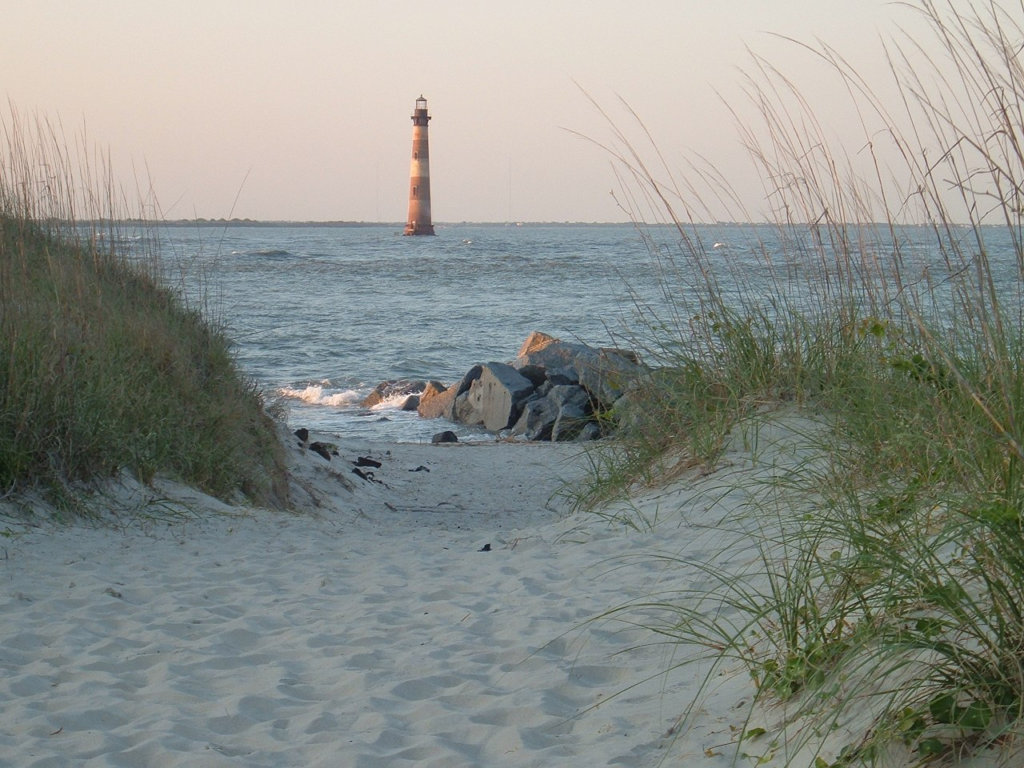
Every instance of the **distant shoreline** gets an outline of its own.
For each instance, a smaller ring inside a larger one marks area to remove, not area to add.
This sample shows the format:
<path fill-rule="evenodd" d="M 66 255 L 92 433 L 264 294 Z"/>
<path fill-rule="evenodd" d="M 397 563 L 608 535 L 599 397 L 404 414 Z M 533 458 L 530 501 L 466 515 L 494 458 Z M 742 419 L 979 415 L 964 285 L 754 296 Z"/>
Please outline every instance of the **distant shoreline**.
<path fill-rule="evenodd" d="M 158 221 L 132 218 L 116 221 L 120 225 L 150 227 L 155 226 L 172 227 L 237 228 L 355 228 L 390 227 L 399 231 L 403 229 L 405 222 L 325 221 L 307 221 L 228 219 L 179 219 Z M 492 228 L 523 227 L 565 228 L 572 227 L 607 228 L 611 227 L 634 226 L 636 222 L 557 222 L 553 221 L 523 222 L 483 222 L 462 221 L 458 222 L 442 222 L 434 225 L 439 228 L 458 227 L 479 227 Z M 777 224 L 770 222 L 730 222 L 718 221 L 693 225 L 704 228 L 741 228 L 757 227 L 778 228 Z M 639 223 L 645 229 L 675 229 L 677 225 L 670 223 Z M 885 222 L 850 224 L 846 226 L 861 228 L 889 227 Z M 78 226 L 110 224 L 106 221 L 85 220 L 77 222 Z M 900 227 L 917 228 L 929 226 L 918 224 L 901 224 Z M 1000 228 L 1002 224 L 985 224 L 977 226 Z M 957 225 L 967 229 L 969 225 Z"/>
<path fill-rule="evenodd" d="M 157 222 L 140 219 L 126 219 L 118 222 L 122 224 L 137 225 L 150 225 L 157 224 L 161 226 L 176 227 L 285 227 L 291 228 L 308 227 L 322 228 L 327 227 L 393 227 L 401 231 L 406 222 L 322 221 L 254 220 L 248 219 L 189 219 L 164 220 Z M 517 227 L 521 226 L 534 227 L 619 227 L 632 224 L 628 221 L 620 222 L 443 222 L 435 225 L 439 227 L 470 226 L 479 227 Z"/>

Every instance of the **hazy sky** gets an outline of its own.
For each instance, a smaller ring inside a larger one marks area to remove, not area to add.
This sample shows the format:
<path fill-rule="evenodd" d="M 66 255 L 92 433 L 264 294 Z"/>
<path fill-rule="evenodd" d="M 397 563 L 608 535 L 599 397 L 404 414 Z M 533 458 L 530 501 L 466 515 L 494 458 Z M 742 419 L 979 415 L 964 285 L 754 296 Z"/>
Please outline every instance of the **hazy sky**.
<path fill-rule="evenodd" d="M 843 50 L 869 78 L 885 79 L 878 39 L 915 20 L 907 9 L 879 0 L 479 0 L 289 0 L 89 0 L 4 0 L 0 30 L 0 86 L 18 111 L 58 118 L 69 133 L 87 128 L 88 140 L 108 149 L 121 178 L 148 177 L 168 218 L 237 216 L 257 219 L 402 221 L 406 215 L 412 103 L 422 93 L 429 101 L 434 221 L 622 221 L 610 193 L 617 184 L 606 155 L 572 131 L 606 142 L 611 131 L 580 89 L 603 105 L 617 122 L 628 124 L 619 96 L 642 117 L 671 166 L 681 165 L 688 151 L 709 157 L 742 187 L 747 184 L 738 139 L 719 97 L 741 106 L 738 86 L 749 46 L 794 75 L 807 74 L 810 58 L 768 33 L 779 33 L 810 42 L 819 37 Z M 809 94 L 827 114 L 834 87 L 808 77 Z"/>

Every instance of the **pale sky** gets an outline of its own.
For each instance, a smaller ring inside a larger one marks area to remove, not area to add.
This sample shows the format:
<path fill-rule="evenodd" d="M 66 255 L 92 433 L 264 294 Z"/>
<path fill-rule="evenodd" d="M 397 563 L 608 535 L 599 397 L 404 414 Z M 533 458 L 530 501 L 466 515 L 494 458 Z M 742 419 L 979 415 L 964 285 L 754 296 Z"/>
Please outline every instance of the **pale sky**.
<path fill-rule="evenodd" d="M 818 37 L 845 52 L 868 79 L 886 80 L 878 39 L 916 21 L 907 9 L 882 0 L 485 0 L 296 0 L 273 2 L 266 0 L 4 0 L 0 23 L 0 88 L 21 114 L 41 113 L 109 151 L 115 171 L 129 187 L 133 175 L 148 176 L 167 218 L 402 221 L 406 216 L 412 109 L 421 92 L 428 100 L 434 221 L 621 221 L 624 217 L 609 193 L 617 185 L 606 155 L 573 131 L 605 143 L 612 134 L 580 88 L 604 106 L 618 123 L 629 124 L 618 98 L 638 112 L 673 168 L 693 151 L 707 157 L 758 198 L 721 96 L 745 110 L 739 95 L 740 69 L 749 66 L 746 45 L 805 82 L 809 96 L 827 116 L 835 87 L 809 75 L 809 56 L 769 34 L 778 33 L 812 43 Z"/>

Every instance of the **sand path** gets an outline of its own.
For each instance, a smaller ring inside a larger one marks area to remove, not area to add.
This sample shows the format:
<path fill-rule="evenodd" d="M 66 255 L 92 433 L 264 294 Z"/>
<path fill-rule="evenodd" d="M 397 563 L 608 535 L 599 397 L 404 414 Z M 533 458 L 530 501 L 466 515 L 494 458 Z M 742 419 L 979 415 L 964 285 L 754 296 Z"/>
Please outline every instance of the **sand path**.
<path fill-rule="evenodd" d="M 607 526 L 591 516 L 567 517 L 564 501 L 552 497 L 562 481 L 582 472 L 578 447 L 561 445 L 342 445 L 332 463 L 292 446 L 301 515 L 231 508 L 169 484 L 110 503 L 135 510 L 135 522 L 122 526 L 24 527 L 0 517 L 0 530 L 15 534 L 0 543 L 0 766 L 445 766 L 654 766 L 665 756 L 666 733 L 697 692 L 698 670 L 659 674 L 679 658 L 663 646 L 632 647 L 653 639 L 620 623 L 587 621 L 624 601 L 642 598 L 673 580 L 690 578 L 648 556 L 654 548 L 701 558 L 722 505 L 681 486 L 647 498 L 647 512 L 687 509 L 690 516 L 643 534 Z M 674 757 L 712 768 L 732 761 L 730 728 L 744 717 L 734 709 L 748 692 L 742 679 L 716 695 L 714 706 L 675 746 Z M 360 456 L 381 462 L 369 481 L 350 472 Z M 217 515 L 175 517 L 184 507 Z M 751 554 L 737 547 L 738 561 Z"/>

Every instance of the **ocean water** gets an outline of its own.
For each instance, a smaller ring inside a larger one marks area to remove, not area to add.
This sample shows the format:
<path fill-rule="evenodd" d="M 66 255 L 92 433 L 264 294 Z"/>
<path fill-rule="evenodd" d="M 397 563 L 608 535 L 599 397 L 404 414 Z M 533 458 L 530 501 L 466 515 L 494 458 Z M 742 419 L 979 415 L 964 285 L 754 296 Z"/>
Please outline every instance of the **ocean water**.
<path fill-rule="evenodd" d="M 635 324 L 630 297 L 634 282 L 644 283 L 650 260 L 643 240 L 632 226 L 439 226 L 435 237 L 402 237 L 399 227 L 385 225 L 342 227 L 281 226 L 171 227 L 160 229 L 158 241 L 169 279 L 181 280 L 192 301 L 201 301 L 230 331 L 242 369 L 260 383 L 270 399 L 281 398 L 288 408 L 290 426 L 385 440 L 423 440 L 453 425 L 398 411 L 394 402 L 368 409 L 359 404 L 377 383 L 391 379 L 435 379 L 452 384 L 476 363 L 511 360 L 530 331 L 539 330 L 564 339 L 605 346 L 613 342 L 616 333 Z M 482 430 L 457 426 L 461 439 L 490 439 Z"/>
<path fill-rule="evenodd" d="M 531 330 L 599 346 L 628 344 L 634 335 L 644 338 L 652 318 L 672 316 L 691 279 L 679 234 L 670 228 L 639 229 L 631 225 L 533 225 L 438 225 L 436 237 L 403 237 L 396 225 L 347 226 L 173 226 L 148 232 L 144 250 L 158 249 L 169 281 L 180 282 L 191 302 L 202 302 L 236 342 L 239 365 L 264 388 L 268 398 L 286 403 L 290 425 L 345 435 L 395 441 L 419 441 L 453 425 L 398 411 L 395 402 L 368 409 L 359 404 L 376 384 L 389 379 L 436 379 L 450 385 L 475 363 L 511 360 Z M 813 243 L 790 242 L 783 246 L 772 227 L 703 227 L 696 231 L 716 268 L 722 293 L 769 298 L 781 277 L 799 283 L 800 273 L 814 268 Z M 933 267 L 941 260 L 928 229 L 901 232 L 902 254 L 911 272 Z M 994 230 L 986 238 L 1015 264 L 1008 233 Z M 480 429 L 454 426 L 461 439 L 493 439 Z M 883 239 L 878 259 L 892 258 Z"/>

